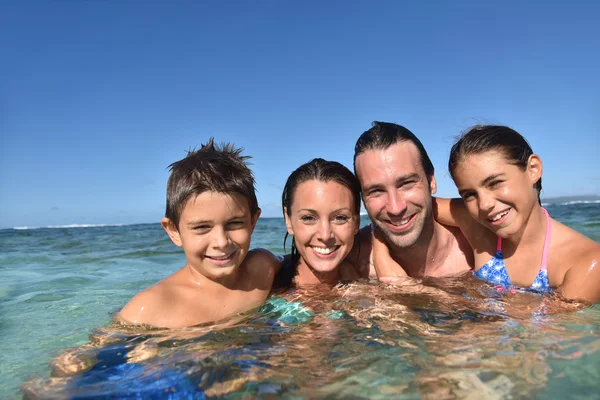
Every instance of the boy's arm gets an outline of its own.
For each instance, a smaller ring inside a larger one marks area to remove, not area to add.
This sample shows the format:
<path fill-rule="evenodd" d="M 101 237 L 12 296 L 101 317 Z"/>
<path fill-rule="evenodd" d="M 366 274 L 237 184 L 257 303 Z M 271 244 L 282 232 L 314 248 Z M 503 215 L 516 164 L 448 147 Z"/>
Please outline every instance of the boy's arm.
<path fill-rule="evenodd" d="M 373 237 L 373 261 L 378 279 L 382 281 L 382 278 L 390 278 L 406 277 L 407 275 L 401 266 L 391 257 L 387 243 L 386 243 L 382 233 L 376 228 Z M 390 279 L 383 279 L 388 280 Z"/>
<path fill-rule="evenodd" d="M 563 283 L 559 286 L 558 291 L 562 297 L 569 299 L 586 301 L 592 303 L 600 303 L 600 245 L 594 243 L 588 251 L 584 251 L 582 255 L 577 262 L 578 265 L 570 268 L 565 275 Z"/>

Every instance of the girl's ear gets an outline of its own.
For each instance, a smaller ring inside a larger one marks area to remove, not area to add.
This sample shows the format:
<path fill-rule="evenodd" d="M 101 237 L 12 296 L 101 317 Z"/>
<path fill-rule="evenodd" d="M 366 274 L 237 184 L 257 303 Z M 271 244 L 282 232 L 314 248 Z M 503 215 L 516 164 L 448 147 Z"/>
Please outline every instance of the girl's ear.
<path fill-rule="evenodd" d="M 288 215 L 287 208 L 284 207 L 284 212 L 285 222 L 288 234 L 291 235 L 295 234 L 293 232 L 291 221 L 289 216 Z"/>
<path fill-rule="evenodd" d="M 161 223 L 162 226 L 174 244 L 179 247 L 182 247 L 182 243 L 179 231 L 175 225 L 170 219 L 165 217 L 166 218 L 162 218 Z"/>
<path fill-rule="evenodd" d="M 543 166 L 541 158 L 537 154 L 533 154 L 529 157 L 526 171 L 530 180 L 533 186 L 535 184 L 542 178 Z"/>

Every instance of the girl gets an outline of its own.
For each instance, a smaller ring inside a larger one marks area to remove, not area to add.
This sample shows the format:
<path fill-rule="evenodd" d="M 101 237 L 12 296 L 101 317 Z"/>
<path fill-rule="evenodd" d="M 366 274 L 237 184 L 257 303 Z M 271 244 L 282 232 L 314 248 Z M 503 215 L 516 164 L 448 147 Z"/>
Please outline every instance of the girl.
<path fill-rule="evenodd" d="M 470 242 L 474 252 L 476 277 L 506 289 L 515 287 L 524 288 L 537 292 L 546 292 L 554 288 L 565 298 L 596 302 L 600 301 L 600 269 L 597 265 L 600 259 L 600 245 L 592 240 L 551 218 L 541 205 L 540 196 L 542 185 L 542 162 L 539 156 L 534 154 L 529 144 L 519 133 L 505 126 L 479 125 L 467 130 L 452 147 L 448 164 L 449 171 L 459 191 L 460 199 L 437 199 L 437 219 L 440 223 L 459 227 Z"/>

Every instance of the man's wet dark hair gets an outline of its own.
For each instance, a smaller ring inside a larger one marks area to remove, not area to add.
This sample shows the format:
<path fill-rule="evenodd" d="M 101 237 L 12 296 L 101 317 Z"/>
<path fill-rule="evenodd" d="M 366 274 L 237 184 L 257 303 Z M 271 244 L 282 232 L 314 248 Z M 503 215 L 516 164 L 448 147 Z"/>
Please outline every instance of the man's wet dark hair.
<path fill-rule="evenodd" d="M 503 154 L 506 160 L 511 164 L 518 166 L 523 170 L 527 169 L 529 158 L 534 153 L 530 145 L 522 135 L 509 127 L 497 125 L 475 125 L 462 134 L 451 148 L 448 164 L 448 170 L 453 179 L 456 166 L 463 160 L 465 156 L 473 154 L 479 154 L 490 151 L 497 151 Z M 542 188 L 542 177 L 534 184 L 538 194 L 538 201 L 540 201 L 540 195 Z"/>
<path fill-rule="evenodd" d="M 185 158 L 171 164 L 169 168 L 171 172 L 167 185 L 167 202 L 165 215 L 177 229 L 181 214 L 188 200 L 192 197 L 207 191 L 211 191 L 224 194 L 237 193 L 247 198 L 250 214 L 254 215 L 259 209 L 255 191 L 255 182 L 253 174 L 246 162 L 250 157 L 241 155 L 242 148 L 237 149 L 230 143 L 216 145 L 212 136 L 207 143 L 201 146 L 200 150 L 190 150 Z"/>
<path fill-rule="evenodd" d="M 363 133 L 356 142 L 354 156 L 354 173 L 358 176 L 356 169 L 356 157 L 365 152 L 371 150 L 384 150 L 398 143 L 407 141 L 413 143 L 419 152 L 423 169 L 429 182 L 434 173 L 434 167 L 422 143 L 411 131 L 404 127 L 393 123 L 374 121 L 371 128 Z"/>

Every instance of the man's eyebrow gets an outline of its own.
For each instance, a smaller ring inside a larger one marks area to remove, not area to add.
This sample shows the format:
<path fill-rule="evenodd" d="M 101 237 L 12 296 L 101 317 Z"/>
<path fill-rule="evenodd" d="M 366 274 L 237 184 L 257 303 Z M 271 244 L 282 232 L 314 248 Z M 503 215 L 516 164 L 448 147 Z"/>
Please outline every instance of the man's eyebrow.
<path fill-rule="evenodd" d="M 399 177 L 396 179 L 396 183 L 400 183 L 404 182 L 408 180 L 412 180 L 414 179 L 418 180 L 420 177 L 418 173 L 410 173 L 412 174 L 407 174 Z"/>
<path fill-rule="evenodd" d="M 376 184 L 365 185 L 367 186 L 362 187 L 362 192 L 366 193 L 374 189 L 378 189 L 383 188 L 383 185 L 378 183 L 374 183 Z"/>

